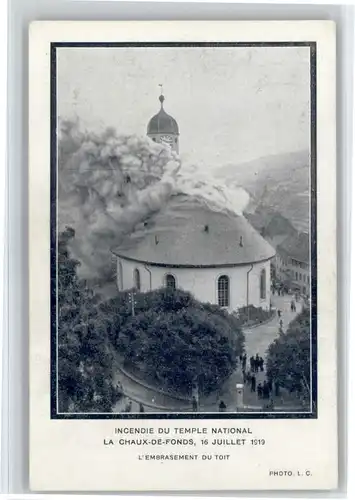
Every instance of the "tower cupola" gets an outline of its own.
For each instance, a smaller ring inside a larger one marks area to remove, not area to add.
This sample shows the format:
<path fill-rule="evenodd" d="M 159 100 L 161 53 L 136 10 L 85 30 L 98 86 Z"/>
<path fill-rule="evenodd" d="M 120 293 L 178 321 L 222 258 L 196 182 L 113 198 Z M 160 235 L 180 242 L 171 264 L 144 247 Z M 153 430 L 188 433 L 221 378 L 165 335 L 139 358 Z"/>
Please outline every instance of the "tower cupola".
<path fill-rule="evenodd" d="M 178 125 L 176 121 L 173 117 L 166 113 L 164 106 L 165 97 L 162 92 L 159 99 L 161 107 L 158 113 L 151 118 L 148 124 L 147 129 L 147 134 L 153 141 L 163 143 L 169 145 L 175 152 L 179 153 L 179 130 Z"/>

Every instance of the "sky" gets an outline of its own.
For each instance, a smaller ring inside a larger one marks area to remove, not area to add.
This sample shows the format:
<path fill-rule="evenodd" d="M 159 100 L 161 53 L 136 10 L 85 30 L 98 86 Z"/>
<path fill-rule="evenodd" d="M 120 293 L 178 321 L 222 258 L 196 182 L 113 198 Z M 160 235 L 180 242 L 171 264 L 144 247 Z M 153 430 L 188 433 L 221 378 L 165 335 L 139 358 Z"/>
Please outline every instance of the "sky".
<path fill-rule="evenodd" d="M 159 96 L 161 83 L 166 100 L 164 104 L 165 110 L 177 120 L 180 131 L 180 154 L 183 161 L 200 166 L 212 171 L 220 166 L 239 164 L 263 157 L 309 149 L 310 137 L 309 131 L 310 91 L 309 47 L 171 48 L 149 48 L 59 48 L 57 55 L 57 98 L 58 115 L 62 118 L 78 117 L 83 128 L 98 131 L 110 126 L 116 127 L 118 133 L 145 135 L 148 120 L 160 110 Z"/>

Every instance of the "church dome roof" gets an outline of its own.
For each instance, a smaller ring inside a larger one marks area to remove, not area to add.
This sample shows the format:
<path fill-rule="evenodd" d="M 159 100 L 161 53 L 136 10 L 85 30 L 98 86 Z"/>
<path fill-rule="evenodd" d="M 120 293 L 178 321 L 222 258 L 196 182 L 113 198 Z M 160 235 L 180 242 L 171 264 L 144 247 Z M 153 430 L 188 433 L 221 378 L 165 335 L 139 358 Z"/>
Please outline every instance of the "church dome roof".
<path fill-rule="evenodd" d="M 166 113 L 163 107 L 163 103 L 165 99 L 162 94 L 159 98 L 161 104 L 161 108 L 159 112 L 151 118 L 148 124 L 147 129 L 147 134 L 154 134 L 158 133 L 162 134 L 166 133 L 167 134 L 174 134 L 178 135 L 179 133 L 178 125 L 176 121 L 173 117 Z"/>
<path fill-rule="evenodd" d="M 113 250 L 114 254 L 125 259 L 148 264 L 167 267 L 209 268 L 244 265 L 271 259 L 275 255 L 275 251 L 246 220 L 242 215 L 235 215 L 214 211 L 193 199 L 184 195 L 178 195 L 171 198 L 167 206 L 138 226 L 133 233 L 122 241 L 121 245 Z"/>

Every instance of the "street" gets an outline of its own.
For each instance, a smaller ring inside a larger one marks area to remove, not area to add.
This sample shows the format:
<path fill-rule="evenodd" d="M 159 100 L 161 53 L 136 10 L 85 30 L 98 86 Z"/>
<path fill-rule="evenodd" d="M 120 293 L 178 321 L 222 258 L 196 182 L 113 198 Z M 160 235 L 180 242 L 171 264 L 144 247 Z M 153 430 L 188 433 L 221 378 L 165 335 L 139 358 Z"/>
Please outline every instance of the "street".
<path fill-rule="evenodd" d="M 295 318 L 297 314 L 301 312 L 302 306 L 300 302 L 295 302 L 296 306 L 296 312 L 291 312 L 291 304 L 292 296 L 290 295 L 279 296 L 276 294 L 272 296 L 272 306 L 281 311 L 281 318 L 276 314 L 274 318 L 269 322 L 263 325 L 243 329 L 245 336 L 245 346 L 247 357 L 254 356 L 257 354 L 265 359 L 266 352 L 268 347 L 273 340 L 278 337 L 280 319 L 282 319 L 283 325 L 283 330 L 285 333 L 291 320 Z"/>

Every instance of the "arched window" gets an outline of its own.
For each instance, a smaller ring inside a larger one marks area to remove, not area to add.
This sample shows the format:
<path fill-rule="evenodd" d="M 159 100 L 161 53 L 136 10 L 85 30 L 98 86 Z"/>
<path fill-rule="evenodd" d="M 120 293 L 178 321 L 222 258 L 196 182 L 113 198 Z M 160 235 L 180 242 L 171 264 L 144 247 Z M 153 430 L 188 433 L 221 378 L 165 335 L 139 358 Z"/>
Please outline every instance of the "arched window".
<path fill-rule="evenodd" d="M 118 282 L 119 290 L 123 290 L 123 268 L 121 260 L 119 260 L 118 269 Z"/>
<path fill-rule="evenodd" d="M 138 269 L 135 269 L 134 272 L 134 288 L 138 291 L 140 291 L 141 287 L 141 284 L 140 273 Z"/>
<path fill-rule="evenodd" d="M 265 299 L 266 297 L 266 273 L 265 269 L 262 269 L 260 276 L 260 299 Z"/>
<path fill-rule="evenodd" d="M 167 274 L 165 278 L 166 287 L 170 289 L 175 290 L 176 288 L 176 281 L 175 277 L 171 274 Z"/>
<path fill-rule="evenodd" d="M 229 281 L 229 277 L 225 275 L 219 277 L 218 282 L 218 305 L 222 307 L 229 307 L 230 303 L 230 298 Z"/>

